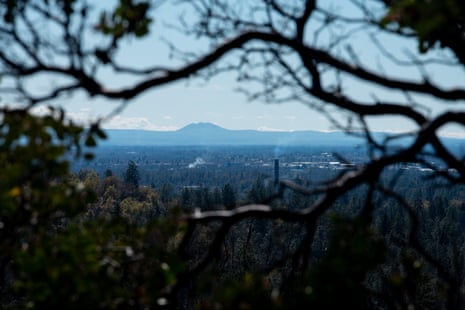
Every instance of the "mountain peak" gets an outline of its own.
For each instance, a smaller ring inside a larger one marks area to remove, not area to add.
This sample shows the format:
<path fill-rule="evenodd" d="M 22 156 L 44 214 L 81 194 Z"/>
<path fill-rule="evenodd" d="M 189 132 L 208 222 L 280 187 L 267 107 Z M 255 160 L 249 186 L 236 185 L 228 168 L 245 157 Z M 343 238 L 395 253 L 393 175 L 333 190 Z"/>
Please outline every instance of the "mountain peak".
<path fill-rule="evenodd" d="M 180 132 L 187 132 L 185 131 L 194 132 L 204 132 L 221 131 L 225 131 L 227 130 L 215 124 L 207 122 L 199 122 L 197 123 L 192 123 L 178 130 Z"/>

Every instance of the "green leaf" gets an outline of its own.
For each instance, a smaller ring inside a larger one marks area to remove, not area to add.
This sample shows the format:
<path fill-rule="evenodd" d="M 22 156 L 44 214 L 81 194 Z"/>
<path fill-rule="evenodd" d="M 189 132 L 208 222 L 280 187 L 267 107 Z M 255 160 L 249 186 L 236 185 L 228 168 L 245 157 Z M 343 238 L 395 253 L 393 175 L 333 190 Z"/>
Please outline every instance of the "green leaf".
<path fill-rule="evenodd" d="M 95 138 L 91 135 L 88 135 L 85 141 L 85 145 L 89 147 L 93 147 L 97 145 Z"/>

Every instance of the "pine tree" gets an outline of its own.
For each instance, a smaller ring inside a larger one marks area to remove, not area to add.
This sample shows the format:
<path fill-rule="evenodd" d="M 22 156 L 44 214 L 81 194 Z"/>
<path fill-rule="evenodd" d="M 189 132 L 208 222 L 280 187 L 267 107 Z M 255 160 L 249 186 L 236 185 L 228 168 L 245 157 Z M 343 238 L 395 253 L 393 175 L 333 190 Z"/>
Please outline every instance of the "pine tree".
<path fill-rule="evenodd" d="M 136 189 L 139 187 L 140 174 L 139 173 L 137 164 L 133 161 L 131 160 L 128 162 L 128 166 L 126 170 L 124 175 L 124 179 L 125 183 L 132 186 Z"/>
<path fill-rule="evenodd" d="M 235 207 L 236 203 L 236 199 L 234 190 L 231 184 L 230 183 L 226 183 L 222 190 L 223 205 L 228 209 L 231 209 Z"/>

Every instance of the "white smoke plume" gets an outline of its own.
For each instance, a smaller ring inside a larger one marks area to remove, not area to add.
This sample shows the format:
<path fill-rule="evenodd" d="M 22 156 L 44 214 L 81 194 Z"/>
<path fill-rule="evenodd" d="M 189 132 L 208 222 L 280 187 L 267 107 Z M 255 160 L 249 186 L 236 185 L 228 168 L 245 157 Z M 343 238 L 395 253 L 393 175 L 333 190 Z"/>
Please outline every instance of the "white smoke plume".
<path fill-rule="evenodd" d="M 188 167 L 189 168 L 194 168 L 198 166 L 198 165 L 202 165 L 206 163 L 204 159 L 200 157 L 197 157 L 195 161 L 194 162 L 189 164 Z"/>

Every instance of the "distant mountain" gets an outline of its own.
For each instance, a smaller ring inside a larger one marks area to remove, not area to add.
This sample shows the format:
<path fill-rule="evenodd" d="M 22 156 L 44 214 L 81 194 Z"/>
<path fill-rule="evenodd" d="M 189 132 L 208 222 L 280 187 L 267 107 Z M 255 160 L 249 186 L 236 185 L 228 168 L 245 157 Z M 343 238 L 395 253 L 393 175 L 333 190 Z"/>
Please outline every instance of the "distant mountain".
<path fill-rule="evenodd" d="M 251 130 L 229 130 L 210 123 L 194 123 L 175 131 L 156 131 L 134 130 L 120 130 L 112 129 L 106 131 L 109 138 L 102 144 L 109 145 L 121 145 L 172 146 L 207 145 L 311 145 L 342 145 L 358 143 L 362 140 L 349 137 L 340 132 L 328 133 L 313 131 L 275 132 Z"/>
<path fill-rule="evenodd" d="M 296 131 L 290 132 L 279 132 L 248 130 L 229 130 L 211 123 L 194 123 L 175 131 L 156 131 L 134 130 L 107 130 L 109 139 L 103 143 L 104 145 L 151 146 L 199 146 L 213 145 L 217 146 L 222 145 L 262 145 L 285 146 L 353 146 L 365 143 L 362 138 L 351 136 L 343 132 Z"/>
<path fill-rule="evenodd" d="M 177 132 L 184 133 L 192 133 L 203 134 L 207 134 L 211 132 L 220 132 L 220 131 L 224 132 L 228 131 L 228 130 L 219 126 L 218 125 L 206 122 L 200 122 L 198 123 L 193 123 L 186 126 L 178 130 L 177 131 Z"/>

